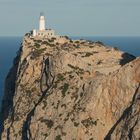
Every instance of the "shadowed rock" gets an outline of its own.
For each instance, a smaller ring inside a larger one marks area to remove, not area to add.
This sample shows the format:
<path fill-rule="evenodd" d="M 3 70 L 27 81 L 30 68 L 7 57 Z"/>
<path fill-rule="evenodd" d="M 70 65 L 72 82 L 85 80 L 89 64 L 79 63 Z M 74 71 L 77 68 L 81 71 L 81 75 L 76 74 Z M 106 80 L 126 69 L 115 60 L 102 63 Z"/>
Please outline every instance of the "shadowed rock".
<path fill-rule="evenodd" d="M 122 55 L 122 59 L 120 61 L 120 65 L 122 65 L 122 66 L 126 64 L 127 63 L 128 63 L 133 60 L 137 58 L 136 57 L 127 53 L 123 53 Z"/>

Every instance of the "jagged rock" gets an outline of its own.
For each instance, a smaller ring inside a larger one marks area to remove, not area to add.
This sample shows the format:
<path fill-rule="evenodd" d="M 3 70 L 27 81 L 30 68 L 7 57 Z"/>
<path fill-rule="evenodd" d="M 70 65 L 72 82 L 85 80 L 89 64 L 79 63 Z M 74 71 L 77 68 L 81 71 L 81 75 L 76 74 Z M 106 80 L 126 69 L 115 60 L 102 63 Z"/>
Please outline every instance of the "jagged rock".
<path fill-rule="evenodd" d="M 1 116 L 2 120 L 1 131 L 1 136 L 2 140 L 8 139 L 15 140 L 46 140 L 59 140 L 63 139 L 70 140 L 89 140 L 116 139 L 114 140 L 123 139 L 139 139 L 140 130 L 139 129 L 139 104 L 140 70 L 140 58 L 135 59 L 135 57 L 131 55 L 109 47 L 97 42 L 90 42 L 81 40 L 73 41 L 68 39 L 63 43 L 59 43 L 53 39 L 54 40 L 42 39 L 43 40 L 25 37 L 22 44 L 23 45 L 18 56 L 15 60 L 13 67 L 7 77 L 5 87 L 5 93 Z"/>

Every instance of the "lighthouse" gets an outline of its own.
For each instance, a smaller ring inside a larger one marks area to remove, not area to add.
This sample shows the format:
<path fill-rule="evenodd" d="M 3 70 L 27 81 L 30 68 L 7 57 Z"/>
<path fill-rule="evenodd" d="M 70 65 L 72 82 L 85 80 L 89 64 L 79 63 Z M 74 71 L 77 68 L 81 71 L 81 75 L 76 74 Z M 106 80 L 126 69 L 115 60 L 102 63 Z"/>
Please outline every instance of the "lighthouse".
<path fill-rule="evenodd" d="M 53 29 L 46 29 L 45 24 L 45 17 L 43 13 L 40 13 L 39 22 L 39 29 L 33 29 L 32 34 L 33 37 L 48 38 L 56 37 L 55 32 Z"/>
<path fill-rule="evenodd" d="M 43 13 L 40 13 L 39 24 L 39 29 L 40 31 L 44 31 L 45 29 L 45 17 Z"/>

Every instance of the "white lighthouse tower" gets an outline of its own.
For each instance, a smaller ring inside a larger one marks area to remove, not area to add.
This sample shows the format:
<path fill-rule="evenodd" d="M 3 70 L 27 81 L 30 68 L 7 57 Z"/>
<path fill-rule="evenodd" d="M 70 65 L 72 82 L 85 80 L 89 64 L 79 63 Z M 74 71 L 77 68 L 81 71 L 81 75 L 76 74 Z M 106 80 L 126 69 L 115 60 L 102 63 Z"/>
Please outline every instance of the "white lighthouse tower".
<path fill-rule="evenodd" d="M 40 13 L 39 24 L 39 30 L 41 31 L 45 30 L 45 17 L 43 13 Z"/>

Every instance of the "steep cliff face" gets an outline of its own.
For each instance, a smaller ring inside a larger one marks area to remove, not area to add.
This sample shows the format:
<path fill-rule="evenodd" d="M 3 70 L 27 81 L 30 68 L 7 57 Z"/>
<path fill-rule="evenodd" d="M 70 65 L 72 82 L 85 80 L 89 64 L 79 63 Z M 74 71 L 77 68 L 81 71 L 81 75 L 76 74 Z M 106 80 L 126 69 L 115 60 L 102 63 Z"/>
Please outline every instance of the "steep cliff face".
<path fill-rule="evenodd" d="M 119 140 L 117 139 L 132 140 L 139 140 L 140 138 L 140 89 L 138 88 L 134 97 L 133 98 L 132 102 L 128 108 L 126 108 L 126 109 L 120 118 L 111 129 L 105 139 L 107 140 L 112 139 Z"/>
<path fill-rule="evenodd" d="M 9 73 L 6 80 L 4 101 L 1 116 L 2 120 L 1 131 L 1 136 L 2 140 L 21 140 L 19 139 L 28 140 L 64 140 L 101 140 L 105 138 L 108 139 L 140 139 L 139 118 L 139 94 L 140 72 L 140 58 L 135 59 L 135 57 L 112 48 L 105 46 L 99 42 L 92 42 L 81 40 L 74 41 L 67 39 L 63 41 L 59 41 L 54 38 L 50 39 L 42 39 L 25 37 L 22 46 L 16 59 L 15 59 L 13 67 Z"/>

